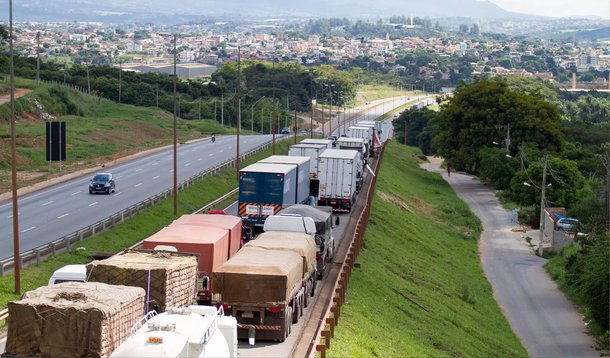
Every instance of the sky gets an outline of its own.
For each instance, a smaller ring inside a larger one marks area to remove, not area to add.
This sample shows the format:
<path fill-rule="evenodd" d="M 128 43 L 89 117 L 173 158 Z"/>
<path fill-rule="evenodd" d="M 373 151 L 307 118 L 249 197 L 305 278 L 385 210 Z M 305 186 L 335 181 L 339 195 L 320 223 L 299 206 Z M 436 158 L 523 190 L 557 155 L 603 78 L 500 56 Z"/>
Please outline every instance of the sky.
<path fill-rule="evenodd" d="M 582 16 L 595 15 L 606 19 L 610 18 L 610 0 L 488 0 L 498 5 L 504 9 L 510 11 L 537 15 L 557 17 L 577 16 L 580 15 Z"/>

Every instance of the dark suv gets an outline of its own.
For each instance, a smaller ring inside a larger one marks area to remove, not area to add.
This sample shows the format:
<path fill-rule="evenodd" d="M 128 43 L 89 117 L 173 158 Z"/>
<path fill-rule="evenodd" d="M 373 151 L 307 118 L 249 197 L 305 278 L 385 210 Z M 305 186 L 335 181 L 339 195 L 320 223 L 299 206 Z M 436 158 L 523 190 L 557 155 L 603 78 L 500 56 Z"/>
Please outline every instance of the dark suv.
<path fill-rule="evenodd" d="M 90 180 L 89 187 L 89 194 L 99 193 L 103 193 L 110 194 L 111 192 L 115 192 L 115 182 L 112 173 L 98 173 Z"/>

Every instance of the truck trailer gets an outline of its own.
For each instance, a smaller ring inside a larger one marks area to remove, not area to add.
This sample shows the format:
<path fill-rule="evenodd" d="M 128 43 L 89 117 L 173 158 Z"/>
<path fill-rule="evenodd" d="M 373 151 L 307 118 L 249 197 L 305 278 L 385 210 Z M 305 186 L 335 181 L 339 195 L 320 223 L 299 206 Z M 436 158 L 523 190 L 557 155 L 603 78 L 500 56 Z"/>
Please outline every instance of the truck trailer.
<path fill-rule="evenodd" d="M 268 216 L 276 214 L 283 208 L 287 206 L 306 201 L 308 196 L 301 197 L 297 197 L 297 169 L 295 165 L 263 163 L 256 163 L 240 170 L 239 187 L 238 212 L 243 221 L 243 228 L 242 232 L 244 240 L 248 240 L 261 231 L 265 220 Z"/>
<path fill-rule="evenodd" d="M 310 195 L 310 186 L 309 179 L 311 164 L 311 158 L 307 156 L 273 155 L 268 157 L 257 162 L 257 163 L 278 164 L 282 164 L 295 166 L 297 171 L 297 177 L 294 203 L 298 204 L 305 203 Z"/>
<path fill-rule="evenodd" d="M 364 126 L 349 126 L 349 137 L 359 138 L 363 138 L 367 147 L 367 152 L 372 156 L 374 128 L 368 126 L 362 127 Z"/>
<path fill-rule="evenodd" d="M 333 140 L 327 139 L 319 139 L 308 138 L 301 140 L 300 144 L 321 144 L 326 146 L 328 150 L 333 148 Z"/>
<path fill-rule="evenodd" d="M 365 139 L 361 138 L 349 137 L 340 137 L 337 141 L 338 149 L 357 150 L 361 154 L 363 165 L 368 165 L 368 159 L 369 155 L 368 151 L 369 149 L 365 142 Z"/>
<path fill-rule="evenodd" d="M 361 186 L 363 177 L 363 167 L 360 153 L 355 150 L 347 150 L 334 149 L 326 150 L 320 157 L 319 162 L 318 177 L 320 181 L 320 195 L 318 201 L 319 206 L 331 206 L 335 212 L 350 212 Z"/>
<path fill-rule="evenodd" d="M 317 164 L 319 156 L 327 147 L 326 145 L 322 144 L 294 144 L 289 147 L 288 156 L 307 156 L 311 158 L 310 165 L 310 174 L 317 175 Z"/>

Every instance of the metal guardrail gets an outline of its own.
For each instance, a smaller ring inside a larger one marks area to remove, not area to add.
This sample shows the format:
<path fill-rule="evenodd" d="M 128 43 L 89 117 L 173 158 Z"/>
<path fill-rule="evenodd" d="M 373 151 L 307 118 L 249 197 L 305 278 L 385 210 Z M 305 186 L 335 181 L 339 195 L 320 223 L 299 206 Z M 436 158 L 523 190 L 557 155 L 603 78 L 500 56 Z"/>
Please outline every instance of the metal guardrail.
<path fill-rule="evenodd" d="M 173 189 L 167 189 L 161 193 L 148 198 L 80 230 L 76 231 L 51 242 L 21 253 L 20 255 L 21 267 L 26 267 L 30 264 L 35 263 L 40 263 L 46 256 L 69 250 L 75 244 L 81 241 L 94 236 L 119 224 L 139 213 L 143 210 L 152 206 L 172 195 Z M 231 159 L 193 176 L 190 177 L 178 185 L 179 190 L 189 187 L 195 182 L 206 176 L 216 173 L 225 168 L 235 166 L 235 159 Z M 13 270 L 14 263 L 14 255 L 0 261 L 0 277 Z M 265 143 L 254 148 L 246 152 L 240 156 L 240 161 L 271 146 L 271 143 Z M 198 210 L 200 211 L 207 207 L 207 206 Z M 278 139 L 283 140 L 288 137 Z"/>
<path fill-rule="evenodd" d="M 351 275 L 353 269 L 357 258 L 364 246 L 364 234 L 368 223 L 371 210 L 371 206 L 377 179 L 383 156 L 383 153 L 388 142 L 386 140 L 379 154 L 379 159 L 376 164 L 373 177 L 367 192 L 365 205 L 358 219 L 356 228 L 350 244 L 346 258 L 342 264 L 340 272 L 334 285 L 333 292 L 329 300 L 330 303 L 319 326 L 311 348 L 315 348 L 315 351 L 320 353 L 321 358 L 326 358 L 326 352 L 330 347 L 331 338 L 334 337 L 334 329 L 339 321 L 341 311 L 341 307 L 345 301 L 345 296 Z M 306 355 L 310 357 L 315 354 L 311 351 Z"/>

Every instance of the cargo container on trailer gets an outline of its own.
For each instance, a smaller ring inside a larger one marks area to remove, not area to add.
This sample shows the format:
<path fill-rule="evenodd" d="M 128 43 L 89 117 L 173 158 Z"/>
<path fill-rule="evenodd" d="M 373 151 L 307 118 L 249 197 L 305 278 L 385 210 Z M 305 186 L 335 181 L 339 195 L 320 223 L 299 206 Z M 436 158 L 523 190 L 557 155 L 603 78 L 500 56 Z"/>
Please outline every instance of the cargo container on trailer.
<path fill-rule="evenodd" d="M 289 146 L 288 156 L 308 156 L 311 158 L 310 165 L 310 174 L 314 174 L 317 175 L 317 164 L 319 156 L 324 150 L 328 148 L 326 144 L 297 144 Z"/>
<path fill-rule="evenodd" d="M 368 159 L 369 155 L 368 151 L 368 147 L 366 146 L 365 139 L 361 138 L 347 137 L 339 137 L 337 143 L 338 149 L 357 150 L 361 155 L 363 165 L 368 165 Z"/>
<path fill-rule="evenodd" d="M 329 149 L 332 149 L 333 140 L 329 139 L 317 139 L 308 138 L 301 140 L 300 144 L 321 144 L 326 146 L 328 150 Z"/>
<path fill-rule="evenodd" d="M 350 212 L 362 184 L 363 170 L 360 153 L 355 150 L 348 150 L 334 149 L 332 150 L 327 150 L 320 156 L 319 163 L 318 175 L 320 182 L 320 194 L 318 203 L 322 206 L 331 206 L 336 212 Z"/>
<path fill-rule="evenodd" d="M 274 155 L 261 160 L 257 163 L 278 164 L 282 164 L 295 166 L 297 171 L 297 177 L 295 194 L 294 203 L 299 204 L 307 202 L 307 199 L 310 195 L 310 190 L 309 177 L 311 165 L 311 158 L 307 156 Z"/>

